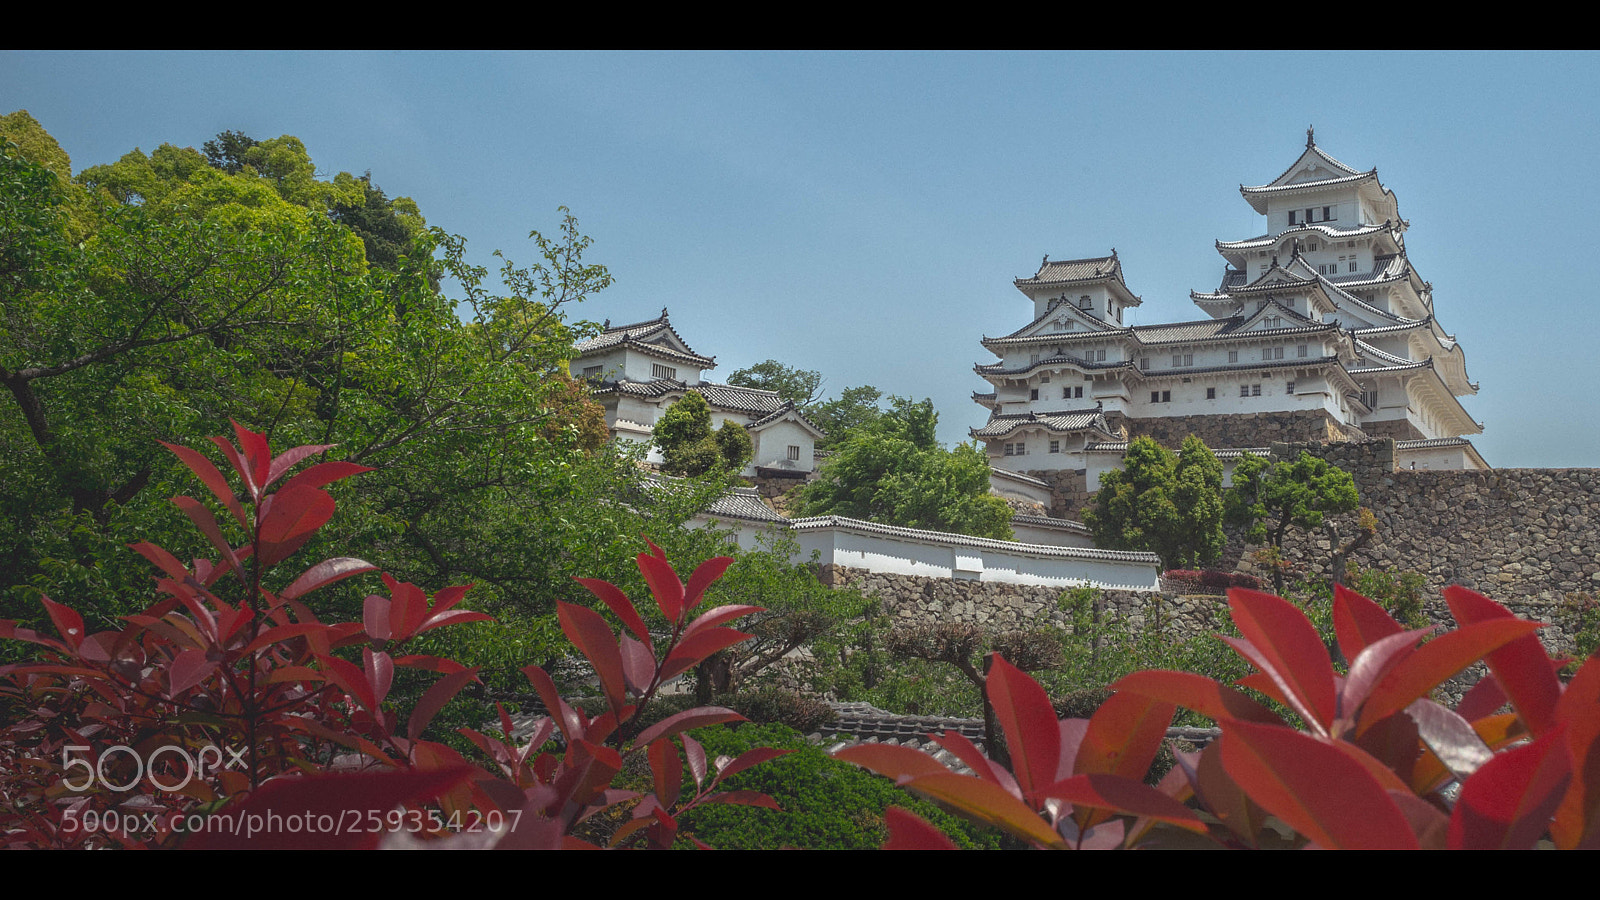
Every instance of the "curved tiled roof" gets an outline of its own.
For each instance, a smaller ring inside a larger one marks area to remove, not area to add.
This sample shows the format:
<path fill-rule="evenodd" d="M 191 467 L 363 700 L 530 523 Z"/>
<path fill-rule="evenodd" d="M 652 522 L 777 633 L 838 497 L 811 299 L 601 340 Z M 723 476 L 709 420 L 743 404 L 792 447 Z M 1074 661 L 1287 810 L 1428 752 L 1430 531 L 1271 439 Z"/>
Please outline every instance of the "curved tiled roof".
<path fill-rule="evenodd" d="M 1031 515 L 1017 514 L 1012 517 L 1012 523 L 1035 527 L 1054 528 L 1082 535 L 1092 535 L 1092 529 L 1080 522 L 1059 518 Z"/>
<path fill-rule="evenodd" d="M 991 478 L 998 476 L 1004 478 L 1017 481 L 1037 487 L 1050 488 L 1049 484 L 1041 479 L 990 465 Z"/>
<path fill-rule="evenodd" d="M 1113 278 L 1126 288 L 1119 260 L 1114 251 L 1110 256 L 1056 261 L 1045 260 L 1034 276 L 1025 279 L 1021 278 L 1014 279 L 1014 283 L 1019 286 L 1041 286 L 1091 282 Z"/>
<path fill-rule="evenodd" d="M 1299 232 L 1315 232 L 1333 240 L 1344 240 L 1379 232 L 1392 228 L 1392 223 L 1372 225 L 1359 225 L 1348 228 L 1341 228 L 1327 225 L 1323 223 L 1298 223 L 1277 234 L 1268 234 L 1235 241 L 1216 240 L 1215 245 L 1219 251 L 1261 249 L 1276 245 L 1284 236 Z"/>
<path fill-rule="evenodd" d="M 1052 433 L 1069 433 L 1085 431 L 1097 431 L 1108 436 L 1113 433 L 1101 410 L 1097 409 L 1043 413 L 996 414 L 991 416 L 988 423 L 981 428 L 968 430 L 973 438 L 998 438 L 1006 436 L 1022 428 L 1041 427 Z"/>
<path fill-rule="evenodd" d="M 986 365 L 974 365 L 974 371 L 980 375 L 1014 375 L 1026 373 L 1045 366 L 1055 366 L 1072 365 L 1082 370 L 1104 371 L 1119 368 L 1132 368 L 1133 364 L 1129 361 L 1088 362 L 1084 360 L 1063 355 L 1043 359 L 1014 368 L 1008 369 L 1001 363 Z"/>
<path fill-rule="evenodd" d="M 1032 544 L 887 525 L 842 516 L 829 515 L 790 520 L 790 527 L 796 531 L 804 531 L 835 527 L 870 534 L 919 540 L 923 542 L 1024 553 L 1034 556 L 1107 560 L 1112 561 L 1159 564 L 1159 558 L 1156 554 L 1139 551 L 1120 551 Z"/>
<path fill-rule="evenodd" d="M 750 521 L 777 524 L 784 524 L 790 521 L 762 502 L 756 488 L 737 487 L 714 500 L 705 511 L 706 515 Z"/>
<path fill-rule="evenodd" d="M 627 346 L 650 355 L 696 364 L 703 368 L 715 368 L 715 358 L 700 355 L 694 352 L 671 325 L 665 308 L 660 316 L 652 320 L 620 326 L 608 326 L 600 335 L 573 345 L 576 355 L 582 356 L 622 346 Z M 686 350 L 682 351 L 659 342 L 669 334 Z"/>
<path fill-rule="evenodd" d="M 710 406 L 763 416 L 777 411 L 787 403 L 774 391 L 708 382 L 703 382 L 691 389 L 703 396 Z"/>
<path fill-rule="evenodd" d="M 770 413 L 751 423 L 747 428 L 751 430 L 755 430 L 780 420 L 792 413 L 806 425 L 819 435 L 826 436 L 826 432 L 814 423 L 798 406 L 794 401 L 785 401 L 782 405 Z"/>

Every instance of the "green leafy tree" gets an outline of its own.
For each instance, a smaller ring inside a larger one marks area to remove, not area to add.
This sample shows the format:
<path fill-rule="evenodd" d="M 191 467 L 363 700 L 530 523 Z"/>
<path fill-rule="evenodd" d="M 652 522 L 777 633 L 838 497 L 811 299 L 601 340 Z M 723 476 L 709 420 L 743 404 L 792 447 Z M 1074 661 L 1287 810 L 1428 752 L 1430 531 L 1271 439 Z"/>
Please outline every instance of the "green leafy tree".
<path fill-rule="evenodd" d="M 774 391 L 784 399 L 809 408 L 819 399 L 823 379 L 821 373 L 813 370 L 800 370 L 770 359 L 753 366 L 735 371 L 728 379 L 729 384 Z"/>
<path fill-rule="evenodd" d="M 1275 589 L 1281 594 L 1284 589 L 1284 577 L 1281 563 L 1283 542 L 1292 527 L 1307 533 L 1329 523 L 1331 516 L 1357 510 L 1359 497 L 1352 475 L 1303 449 L 1297 459 L 1271 462 L 1246 453 L 1234 469 L 1232 488 L 1226 502 L 1226 517 L 1231 522 L 1243 526 L 1248 541 L 1270 544 Z M 1362 520 L 1357 529 L 1369 535 L 1375 532 L 1375 523 Z M 1340 558 L 1346 556 L 1355 547 L 1344 547 Z"/>
<path fill-rule="evenodd" d="M 740 424 L 729 421 L 714 432 L 711 425 L 711 410 L 703 396 L 690 390 L 669 408 L 656 423 L 653 434 L 654 443 L 665 458 L 661 470 L 667 474 L 694 477 L 717 473 L 732 473 L 741 470 L 752 456 L 752 443 L 747 431 Z"/>
<path fill-rule="evenodd" d="M 706 487 L 652 493 L 627 455 L 598 449 L 597 406 L 562 376 L 573 341 L 589 327 L 567 322 L 566 310 L 611 281 L 605 269 L 582 259 L 589 243 L 568 214 L 556 235 L 531 234 L 539 259 L 530 267 L 507 263 L 494 275 L 465 261 L 465 243 L 390 202 L 408 237 L 388 267 L 373 264 L 363 234 L 340 220 L 341 203 L 373 210 L 377 196 L 366 179 L 342 174 L 322 182 L 298 140 L 274 139 L 238 149 L 238 170 L 229 173 L 195 150 L 167 145 L 70 178 L 70 162 L 38 124 L 16 113 L 3 119 L 7 135 L 23 137 L 0 151 L 0 495 L 0 614 L 32 619 L 40 591 L 111 617 L 148 596 L 149 568 L 125 549 L 135 538 L 166 542 L 183 556 L 209 553 L 182 532 L 181 519 L 166 501 L 179 474 L 158 441 L 196 444 L 237 420 L 269 432 L 277 443 L 338 445 L 328 455 L 378 468 L 325 538 L 414 582 L 477 581 L 480 602 L 527 632 L 560 599 L 575 599 L 568 560 L 585 575 L 611 576 L 642 548 L 637 534 L 672 529 L 706 504 Z M 436 288 L 442 277 L 455 281 L 454 299 Z"/>
<path fill-rule="evenodd" d="M 818 449 L 827 449 L 844 441 L 852 432 L 876 422 L 885 413 L 879 406 L 883 393 L 868 384 L 844 389 L 837 398 L 815 405 L 807 410 L 808 417 L 826 432 L 826 437 L 817 442 Z"/>
<path fill-rule="evenodd" d="M 1003 500 L 989 493 L 989 471 L 987 457 L 973 445 L 963 444 L 946 452 L 935 439 L 937 416 L 930 399 L 914 402 L 904 398 L 891 398 L 892 410 L 849 433 L 823 465 L 819 479 L 805 486 L 801 495 L 803 515 L 835 514 L 895 525 L 1010 540 L 1010 510 Z"/>
<path fill-rule="evenodd" d="M 1085 522 L 1093 529 L 1097 545 L 1109 549 L 1150 551 L 1160 556 L 1164 567 L 1203 564 L 1217 558 L 1226 540 L 1222 530 L 1221 465 L 1196 437 L 1190 436 L 1185 442 L 1182 457 L 1167 450 L 1148 437 L 1131 441 L 1122 469 L 1104 473 L 1093 507 L 1085 513 Z"/>

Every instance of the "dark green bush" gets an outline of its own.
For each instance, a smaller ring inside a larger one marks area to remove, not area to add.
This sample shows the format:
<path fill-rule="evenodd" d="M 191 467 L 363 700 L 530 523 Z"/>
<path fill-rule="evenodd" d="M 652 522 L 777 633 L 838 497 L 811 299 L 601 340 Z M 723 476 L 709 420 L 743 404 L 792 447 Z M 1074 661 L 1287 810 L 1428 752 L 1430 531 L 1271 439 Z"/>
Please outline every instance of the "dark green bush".
<path fill-rule="evenodd" d="M 904 807 L 927 819 L 963 848 L 996 849 L 1006 846 L 1000 834 L 949 815 L 928 802 L 912 798 L 889 781 L 854 766 L 832 759 L 793 730 L 780 725 L 747 724 L 734 727 L 720 726 L 695 731 L 711 760 L 720 755 L 734 756 L 753 747 L 768 746 L 797 751 L 734 776 L 725 783 L 731 789 L 759 790 L 772 796 L 785 811 L 712 804 L 698 808 L 686 818 L 685 829 L 707 844 L 720 849 L 815 849 L 862 850 L 879 848 L 888 835 L 882 823 L 883 810 L 892 805 Z"/>

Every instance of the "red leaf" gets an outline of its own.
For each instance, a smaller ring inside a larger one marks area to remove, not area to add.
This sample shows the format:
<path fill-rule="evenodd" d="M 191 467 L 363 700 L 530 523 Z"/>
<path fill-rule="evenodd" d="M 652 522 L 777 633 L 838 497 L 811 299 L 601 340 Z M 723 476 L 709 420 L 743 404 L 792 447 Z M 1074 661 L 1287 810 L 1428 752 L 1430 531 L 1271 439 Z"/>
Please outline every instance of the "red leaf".
<path fill-rule="evenodd" d="M 181 496 L 171 498 L 171 502 L 182 510 L 208 539 L 221 555 L 222 559 L 230 565 L 237 576 L 243 581 L 245 577 L 240 563 L 231 546 L 222 534 L 218 525 L 210 510 L 191 497 Z"/>
<path fill-rule="evenodd" d="M 681 790 L 683 767 L 676 749 L 669 739 L 660 739 L 649 744 L 647 753 L 653 776 L 656 796 L 663 805 L 669 808 L 676 803 Z"/>
<path fill-rule="evenodd" d="M 1341 584 L 1336 584 L 1333 606 L 1333 616 L 1336 634 L 1341 651 L 1347 660 L 1353 660 L 1368 646 L 1378 640 L 1401 632 L 1403 628 L 1378 604 Z"/>
<path fill-rule="evenodd" d="M 1077 754 L 1074 774 L 1108 774 L 1138 780 L 1143 778 L 1159 749 L 1175 712 L 1175 704 L 1127 692 L 1116 692 L 1093 715 Z"/>
<path fill-rule="evenodd" d="M 85 627 L 81 616 L 75 611 L 65 605 L 54 602 L 45 596 L 41 596 L 40 601 L 64 642 L 76 652 L 86 637 Z"/>
<path fill-rule="evenodd" d="M 664 556 L 641 554 L 637 558 L 637 565 L 662 613 L 669 623 L 676 625 L 680 622 L 684 611 L 685 589 L 672 566 L 665 560 Z M 659 549 L 652 544 L 652 548 L 659 554 Z"/>
<path fill-rule="evenodd" d="M 348 661 L 332 656 L 318 656 L 324 675 L 342 689 L 364 707 L 376 718 L 381 717 L 381 709 L 364 672 Z"/>
<path fill-rule="evenodd" d="M 1419 737 L 1433 753 L 1439 762 L 1462 782 L 1490 760 L 1494 755 L 1470 722 L 1446 707 L 1426 698 L 1420 698 L 1406 708 L 1406 713 L 1416 724 Z"/>
<path fill-rule="evenodd" d="M 1407 791 L 1389 791 L 1391 797 L 1403 814 L 1416 837 L 1422 850 L 1442 850 L 1447 848 L 1448 840 L 1449 818 L 1445 813 L 1427 801 Z"/>
<path fill-rule="evenodd" d="M 873 743 L 861 743 L 832 752 L 834 758 L 865 768 L 903 784 L 911 779 L 930 775 L 950 774 L 950 770 L 927 753 L 913 748 L 894 745 Z"/>
<path fill-rule="evenodd" d="M 683 745 L 688 766 L 692 777 L 698 789 L 703 784 L 706 774 L 706 756 L 703 747 L 687 733 L 681 733 L 680 738 Z"/>
<path fill-rule="evenodd" d="M 286 558 L 313 536 L 332 516 L 336 505 L 331 496 L 317 488 L 289 486 L 273 495 L 271 505 L 258 528 L 261 565 L 267 568 Z"/>
<path fill-rule="evenodd" d="M 959 849 L 949 838 L 936 828 L 919 817 L 899 807 L 891 806 L 885 810 L 883 818 L 890 835 L 880 849 L 887 850 L 954 850 Z"/>
<path fill-rule="evenodd" d="M 375 849 L 382 834 L 349 825 L 353 820 L 364 824 L 372 814 L 381 817 L 401 805 L 429 800 L 470 779 L 478 770 L 468 767 L 426 771 L 400 771 L 311 776 L 305 777 L 287 776 L 269 781 L 242 802 L 234 801 L 222 810 L 238 822 L 259 824 L 261 830 L 206 828 L 184 843 L 185 849 Z M 326 831 L 312 828 L 289 829 L 286 821 L 294 818 L 303 823 L 307 818 L 343 823 L 345 827 Z"/>
<path fill-rule="evenodd" d="M 268 487 L 295 465 L 309 457 L 330 449 L 336 445 L 304 445 L 290 449 L 279 455 L 271 461 L 266 479 L 262 486 L 264 488 Z"/>
<path fill-rule="evenodd" d="M 1463 784 L 1450 823 L 1449 844 L 1452 849 L 1530 849 L 1546 831 L 1571 779 L 1571 760 L 1565 742 L 1565 727 L 1558 725 L 1528 744 L 1496 755 Z"/>
<path fill-rule="evenodd" d="M 906 783 L 905 787 L 953 807 L 969 818 L 997 827 L 1030 842 L 1050 847 L 1065 848 L 1065 842 L 1034 810 L 995 785 L 976 778 L 945 772 L 917 777 Z"/>
<path fill-rule="evenodd" d="M 374 651 L 365 647 L 363 653 L 365 675 L 377 705 L 381 705 L 386 698 L 392 685 L 394 667 L 392 658 L 386 653 Z M 377 714 L 376 705 L 372 711 Z"/>
<path fill-rule="evenodd" d="M 634 606 L 620 589 L 608 582 L 596 579 L 575 578 L 574 580 L 581 584 L 603 602 L 642 643 L 653 652 L 653 646 L 648 629 Z"/>
<path fill-rule="evenodd" d="M 655 724 L 639 734 L 635 744 L 647 744 L 660 738 L 673 736 L 694 728 L 734 721 L 744 721 L 744 717 L 732 710 L 720 707 L 696 707 L 673 715 Z"/>
<path fill-rule="evenodd" d="M 297 599 L 321 587 L 355 575 L 376 570 L 376 566 L 361 559 L 346 557 L 338 557 L 325 560 L 312 566 L 279 594 L 282 599 L 287 600 Z"/>
<path fill-rule="evenodd" d="M 391 593 L 389 612 L 389 626 L 391 638 L 395 640 L 405 640 L 413 636 L 428 616 L 428 606 L 426 594 L 417 586 L 408 582 L 399 582 L 386 574 L 381 577 Z"/>
<path fill-rule="evenodd" d="M 1481 678 L 1465 693 L 1455 709 L 1461 716 L 1469 721 L 1474 721 L 1493 714 L 1509 702 L 1497 680 L 1490 674 Z"/>
<path fill-rule="evenodd" d="M 178 560 L 163 548 L 148 542 L 138 542 L 127 546 L 154 564 L 170 577 L 174 582 L 181 583 L 190 576 L 189 570 Z"/>
<path fill-rule="evenodd" d="M 470 682 L 475 681 L 479 667 L 472 667 L 445 676 L 432 685 L 419 700 L 409 716 L 407 732 L 409 740 L 417 741 L 439 710 Z"/>
<path fill-rule="evenodd" d="M 1559 848 L 1572 849 L 1580 846 L 1586 832 L 1594 839 L 1600 831 L 1600 655 L 1591 655 L 1567 685 L 1557 705 L 1556 717 L 1566 728 L 1568 748 L 1575 767 L 1574 780 L 1555 815 L 1552 837 Z"/>
<path fill-rule="evenodd" d="M 958 732 L 947 730 L 943 735 L 931 736 L 933 740 L 973 771 L 976 776 L 992 782 L 1019 799 L 1023 799 L 1022 791 L 1013 775 L 995 761 L 989 758 L 969 740 Z"/>
<path fill-rule="evenodd" d="M 608 701 L 614 711 L 620 711 L 625 702 L 626 682 L 623 671 L 623 662 L 616 638 L 599 614 L 587 608 L 558 601 L 558 617 L 563 631 L 590 662 L 599 678 Z"/>
<path fill-rule="evenodd" d="M 1038 683 L 995 653 L 992 657 L 985 688 L 996 717 L 1004 732 L 1014 774 L 1025 797 L 1031 800 L 1036 792 L 1054 781 L 1060 754 L 1060 735 L 1055 714 L 1048 697 Z"/>
<path fill-rule="evenodd" d="M 1233 720 L 1253 721 L 1268 724 L 1282 724 L 1281 719 L 1264 706 L 1242 693 L 1204 676 L 1185 672 L 1147 670 L 1129 674 L 1108 687 L 1112 691 L 1138 694 L 1186 707 L 1220 723 Z"/>
<path fill-rule="evenodd" d="M 1136 780 L 1107 774 L 1082 774 L 1051 785 L 1041 791 L 1041 796 L 1065 800 L 1077 806 L 1084 806 L 1155 819 L 1197 833 L 1206 834 L 1206 826 L 1195 813 L 1174 799 Z"/>
<path fill-rule="evenodd" d="M 295 475 L 286 482 L 282 490 L 293 488 L 318 488 L 339 480 L 373 470 L 373 468 L 344 461 L 330 461 L 315 465 Z"/>
<path fill-rule="evenodd" d="M 1313 737 L 1286 728 L 1234 721 L 1225 728 L 1221 743 L 1221 760 L 1229 776 L 1258 804 L 1322 847 L 1338 849 L 1415 849 L 1418 844 L 1405 818 L 1378 780 L 1352 756 Z"/>
<path fill-rule="evenodd" d="M 179 653 L 168 666 L 168 698 L 175 698 L 192 687 L 204 681 L 217 667 L 217 662 L 208 658 L 205 650 L 192 649 Z"/>
<path fill-rule="evenodd" d="M 764 607 L 731 604 L 716 607 L 709 610 L 694 619 L 684 631 L 682 636 L 686 638 L 702 629 L 718 625 L 755 612 L 763 611 Z"/>
<path fill-rule="evenodd" d="M 319 623 L 295 623 L 262 630 L 257 636 L 242 652 L 248 654 L 275 643 L 310 634 L 328 631 L 328 627 Z"/>
<path fill-rule="evenodd" d="M 250 469 L 235 447 L 224 438 L 220 436 L 213 436 L 209 438 L 222 452 L 240 478 L 247 491 L 253 500 L 260 500 L 260 493 L 259 486 L 252 478 Z"/>
<path fill-rule="evenodd" d="M 583 736 L 585 725 L 580 715 L 561 698 L 553 681 L 541 667 L 529 665 L 521 670 L 533 685 L 543 704 L 569 742 L 573 741 Z"/>
<path fill-rule="evenodd" d="M 1486 663 L 1534 736 L 1542 735 L 1554 725 L 1554 709 L 1562 688 L 1547 655 L 1537 637 L 1530 635 L 1512 641 L 1486 656 Z M 1509 610 L 1483 595 L 1458 585 L 1449 585 L 1444 590 L 1444 596 L 1454 616 L 1463 626 L 1499 618 L 1515 618 Z"/>
<path fill-rule="evenodd" d="M 700 603 L 707 588 L 721 577 L 733 562 L 733 557 L 719 556 L 706 561 L 697 567 L 691 575 L 685 595 L 685 609 L 692 610 Z"/>
<path fill-rule="evenodd" d="M 1337 696 L 1330 659 L 1321 638 L 1304 614 L 1288 601 L 1262 592 L 1233 588 L 1227 591 L 1235 625 L 1265 661 L 1265 670 L 1295 703 L 1309 725 L 1327 735 L 1337 714 Z"/>
<path fill-rule="evenodd" d="M 1383 637 L 1369 644 L 1351 659 L 1347 675 L 1338 682 L 1341 725 L 1348 725 L 1354 721 L 1359 710 L 1379 681 L 1401 665 L 1413 651 L 1415 643 L 1434 629 L 1429 628 L 1400 632 Z"/>
<path fill-rule="evenodd" d="M 1361 731 L 1369 724 L 1401 710 L 1471 665 L 1485 655 L 1522 637 L 1531 635 L 1539 626 L 1535 623 L 1512 619 L 1492 619 L 1472 624 L 1436 637 L 1400 660 L 1378 680 L 1360 711 Z"/>
<path fill-rule="evenodd" d="M 656 662 L 648 647 L 625 634 L 619 638 L 623 672 L 628 689 L 636 695 L 642 695 L 649 687 L 656 671 Z"/>
<path fill-rule="evenodd" d="M 378 595 L 369 595 L 364 599 L 363 610 L 363 627 L 366 633 L 375 640 L 388 640 L 393 636 L 391 625 L 391 600 Z"/>
<path fill-rule="evenodd" d="M 248 528 L 246 516 L 231 487 L 225 478 L 209 459 L 202 454 L 190 448 L 164 442 L 160 442 L 180 459 L 224 505 L 230 511 L 241 526 Z"/>
<path fill-rule="evenodd" d="M 236 421 L 231 420 L 239 448 L 249 468 L 252 483 L 264 491 L 271 462 L 271 454 L 268 442 L 264 434 L 251 431 L 245 428 Z"/>
<path fill-rule="evenodd" d="M 698 664 L 715 653 L 748 639 L 753 635 L 726 628 L 717 627 L 702 630 L 683 640 L 671 650 L 661 666 L 659 676 L 660 680 L 665 681 Z"/>

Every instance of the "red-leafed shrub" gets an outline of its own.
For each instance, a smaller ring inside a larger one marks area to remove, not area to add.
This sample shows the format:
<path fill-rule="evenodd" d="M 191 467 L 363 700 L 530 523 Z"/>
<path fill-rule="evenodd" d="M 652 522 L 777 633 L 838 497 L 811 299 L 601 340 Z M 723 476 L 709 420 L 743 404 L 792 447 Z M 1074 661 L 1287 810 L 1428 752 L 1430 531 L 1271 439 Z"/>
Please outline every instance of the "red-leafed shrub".
<path fill-rule="evenodd" d="M 466 846 L 556 847 L 582 845 L 571 833 L 585 816 L 631 802 L 631 816 L 612 841 L 671 846 L 680 812 L 705 803 L 772 805 L 763 794 L 716 790 L 722 779 L 781 753 L 761 749 L 709 764 L 687 729 L 742 718 L 724 708 L 692 708 L 641 730 L 634 719 L 667 680 L 748 636 L 723 626 L 757 608 L 725 605 L 691 617 L 702 596 L 732 560 L 722 557 L 699 566 L 686 588 L 655 545 L 638 563 L 671 629 L 664 639 L 650 635 L 630 600 L 605 581 L 584 582 L 634 634 L 617 639 L 598 612 L 563 603 L 559 613 L 564 632 L 595 667 L 609 707 L 593 720 L 566 704 L 542 669 L 524 670 L 553 715 L 533 722 L 531 740 L 514 744 L 509 716 L 502 708 L 500 737 L 462 730 L 492 760 L 493 774 L 423 735 L 438 711 L 477 675 L 451 660 L 402 651 L 418 633 L 489 617 L 457 608 L 470 586 L 447 587 L 433 595 L 384 575 L 385 593 L 366 597 L 362 622 L 323 623 L 305 601 L 314 590 L 375 568 L 353 557 L 324 560 L 289 579 L 279 567 L 331 518 L 335 503 L 322 487 L 367 469 L 331 460 L 288 474 L 329 447 L 305 445 L 274 457 L 264 436 L 235 425 L 236 444 L 213 438 L 238 480 L 237 488 L 206 456 L 190 448 L 167 445 L 204 484 L 227 515 L 220 523 L 210 507 L 191 497 L 173 498 L 220 557 L 186 564 L 151 543 L 132 546 L 162 572 L 155 580 L 164 598 L 116 629 L 89 634 L 78 612 L 44 598 L 55 637 L 0 620 L 0 635 L 44 647 L 36 661 L 0 668 L 0 705 L 11 719 L 0 731 L 0 830 L 8 847 L 373 847 L 383 840 L 450 839 Z M 440 676 L 404 716 L 389 699 L 397 668 L 436 672 Z M 656 790 L 644 796 L 610 787 L 628 754 L 648 755 Z M 545 748 L 556 730 L 564 737 L 564 753 Z M 684 758 L 694 787 L 684 786 Z"/>
<path fill-rule="evenodd" d="M 1304 725 L 1299 730 L 1243 692 L 1200 675 L 1166 671 L 1135 672 L 1112 685 L 1113 695 L 1088 719 L 1057 720 L 1038 684 L 997 656 L 987 688 L 1005 733 L 1013 767 L 1001 767 L 953 732 L 937 739 L 975 774 L 957 775 L 921 751 L 861 744 L 835 755 L 894 778 L 900 785 L 1041 847 L 1262 846 L 1282 843 L 1265 819 L 1270 814 L 1296 831 L 1298 844 L 1330 848 L 1527 848 L 1544 838 L 1563 849 L 1600 847 L 1600 658 L 1590 657 L 1567 686 L 1533 632 L 1539 628 L 1472 590 L 1451 586 L 1444 595 L 1460 627 L 1417 644 L 1436 629 L 1405 630 L 1377 604 L 1340 586 L 1333 603 L 1337 641 L 1350 666 L 1339 674 L 1313 625 L 1295 605 L 1269 594 L 1234 588 L 1228 597 L 1241 638 L 1223 638 L 1258 671 L 1240 681 L 1292 711 Z M 1223 736 L 1199 753 L 1176 752 L 1179 764 L 1153 789 L 1139 783 L 1179 705 L 1216 720 Z M 941 834 L 911 815 L 889 817 L 890 847 L 948 847 Z M 1452 710 L 1427 695 L 1481 658 L 1490 670 Z"/>

